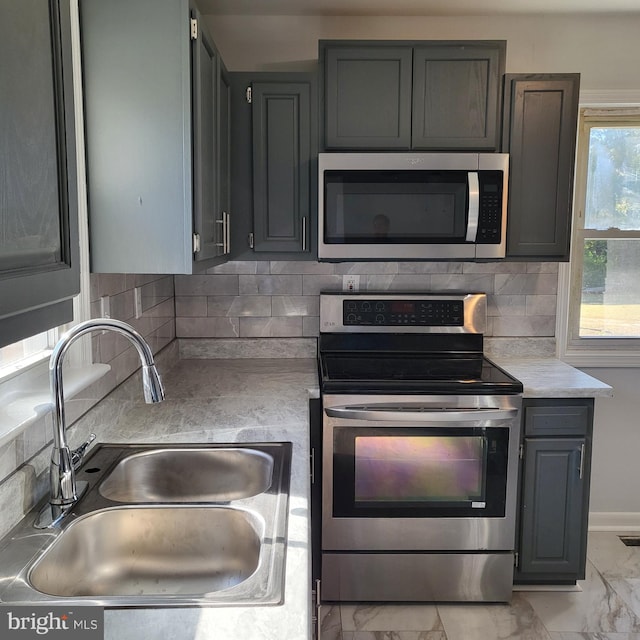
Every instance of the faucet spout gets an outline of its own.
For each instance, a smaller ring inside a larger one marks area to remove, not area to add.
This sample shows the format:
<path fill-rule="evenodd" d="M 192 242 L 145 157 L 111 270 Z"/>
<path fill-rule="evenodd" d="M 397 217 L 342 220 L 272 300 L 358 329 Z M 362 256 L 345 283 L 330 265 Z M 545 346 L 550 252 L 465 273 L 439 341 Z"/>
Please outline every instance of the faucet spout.
<path fill-rule="evenodd" d="M 53 446 L 50 468 L 50 497 L 49 502 L 53 511 L 60 513 L 65 511 L 79 499 L 75 477 L 75 470 L 79 465 L 91 439 L 74 452 L 70 450 L 67 442 L 62 367 L 64 358 L 71 344 L 80 337 L 93 331 L 113 331 L 129 339 L 138 352 L 141 361 L 144 397 L 147 403 L 155 403 L 164 400 L 164 391 L 160 377 L 155 365 L 151 348 L 138 332 L 128 324 L 118 320 L 99 318 L 80 323 L 63 335 L 54 348 L 49 363 L 50 390 L 55 405 L 54 409 Z"/>

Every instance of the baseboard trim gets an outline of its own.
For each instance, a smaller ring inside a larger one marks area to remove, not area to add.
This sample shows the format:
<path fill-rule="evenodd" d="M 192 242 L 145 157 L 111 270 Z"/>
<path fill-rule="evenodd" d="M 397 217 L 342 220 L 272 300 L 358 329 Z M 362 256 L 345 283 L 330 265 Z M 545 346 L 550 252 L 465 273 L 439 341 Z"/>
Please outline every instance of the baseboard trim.
<path fill-rule="evenodd" d="M 630 531 L 640 531 L 640 512 L 590 512 L 588 524 L 589 531 L 619 531 L 623 532 Z"/>

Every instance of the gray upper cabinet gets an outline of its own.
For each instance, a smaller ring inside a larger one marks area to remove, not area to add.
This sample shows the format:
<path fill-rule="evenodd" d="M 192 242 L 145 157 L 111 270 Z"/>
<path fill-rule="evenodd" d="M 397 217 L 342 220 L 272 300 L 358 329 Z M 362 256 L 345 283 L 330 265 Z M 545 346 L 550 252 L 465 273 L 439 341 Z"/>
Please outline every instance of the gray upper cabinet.
<path fill-rule="evenodd" d="M 415 47 L 413 53 L 413 87 L 412 148 L 417 149 L 467 149 L 491 151 L 496 149 L 498 144 L 500 93 L 502 76 L 504 71 L 506 48 L 505 42 L 490 42 L 472 43 L 446 43 Z"/>
<path fill-rule="evenodd" d="M 197 25 L 197 31 L 192 38 L 193 125 L 194 154 L 193 163 L 194 180 L 193 201 L 194 260 L 198 262 L 220 257 L 229 253 L 230 164 L 229 159 L 230 146 L 229 142 L 230 96 L 228 73 L 217 49 L 207 30 L 203 28 L 204 22 L 198 11 L 194 9 L 193 16 Z"/>
<path fill-rule="evenodd" d="M 325 105 L 326 125 L 325 140 L 327 148 L 344 148 L 357 149 L 380 148 L 410 149 L 411 144 L 411 109 L 412 47 L 354 46 L 328 46 L 325 50 Z"/>
<path fill-rule="evenodd" d="M 579 74 L 506 74 L 505 80 L 502 152 L 510 153 L 509 200 L 509 214 L 507 234 L 507 258 L 569 261 L 575 153 L 577 130 L 579 87 Z"/>
<path fill-rule="evenodd" d="M 231 76 L 231 108 L 233 112 L 231 162 L 232 167 L 231 198 L 234 215 L 232 229 L 232 260 L 314 260 L 317 244 L 316 220 L 317 192 L 317 74 L 313 72 L 232 72 Z"/>
<path fill-rule="evenodd" d="M 0 347 L 72 320 L 72 297 L 79 292 L 79 259 L 74 112 L 71 45 L 70 0 L 25 0 L 20 2 L 1 2 L 0 7 L 0 144 L 3 156 L 0 179 Z"/>
<path fill-rule="evenodd" d="M 518 564 L 515 574 L 515 583 L 574 583 L 585 576 L 591 447 L 594 399 L 560 399 L 525 399 L 523 405 L 524 433 L 519 536 L 518 543 Z"/>
<path fill-rule="evenodd" d="M 220 55 L 190 0 L 80 0 L 83 52 L 91 267 L 93 272 L 158 273 L 191 273 L 225 260 L 229 250 L 229 167 L 228 120 L 230 115 L 228 83 Z"/>
<path fill-rule="evenodd" d="M 311 149 L 311 93 L 309 83 L 265 82 L 254 82 L 252 87 L 253 187 L 254 251 L 297 252 L 308 251 L 309 244 L 308 240 L 311 206 L 311 178 L 310 171 Z"/>
<path fill-rule="evenodd" d="M 501 77 L 504 71 L 506 48 L 506 41 L 444 41 L 402 42 L 320 41 L 320 58 L 324 73 L 324 145 L 326 149 L 455 150 L 495 150 L 498 145 Z"/>

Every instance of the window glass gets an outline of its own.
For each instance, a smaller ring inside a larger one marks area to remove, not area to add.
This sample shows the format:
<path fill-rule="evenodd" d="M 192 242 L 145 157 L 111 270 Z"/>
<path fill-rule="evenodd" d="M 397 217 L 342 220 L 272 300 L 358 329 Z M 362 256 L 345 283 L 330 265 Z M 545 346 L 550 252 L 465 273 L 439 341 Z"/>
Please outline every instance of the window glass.
<path fill-rule="evenodd" d="M 27 339 L 9 345 L 0 349 L 0 379 L 20 369 L 28 363 L 48 357 L 58 335 L 58 330 L 54 329 L 36 335 Z"/>
<path fill-rule="evenodd" d="M 604 364 L 604 358 L 623 358 L 629 363 L 631 357 L 640 357 L 640 221 L 640 109 L 581 110 L 580 118 L 575 194 L 573 243 L 570 269 L 567 333 L 563 356 L 570 362 L 572 355 L 577 358 L 594 357 Z M 616 364 L 611 360 L 606 366 Z"/>

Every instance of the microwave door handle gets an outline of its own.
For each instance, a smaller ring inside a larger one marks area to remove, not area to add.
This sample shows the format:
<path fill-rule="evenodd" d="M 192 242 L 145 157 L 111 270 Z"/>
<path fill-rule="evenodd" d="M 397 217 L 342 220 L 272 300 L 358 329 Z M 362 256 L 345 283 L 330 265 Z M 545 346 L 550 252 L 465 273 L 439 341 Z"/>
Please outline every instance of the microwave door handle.
<path fill-rule="evenodd" d="M 468 222 L 466 236 L 466 242 L 475 242 L 477 235 L 479 216 L 479 187 L 478 172 L 468 172 L 468 179 L 469 200 L 468 211 Z"/>
<path fill-rule="evenodd" d="M 393 409 L 357 408 L 343 406 L 339 407 L 326 407 L 325 412 L 328 417 L 374 421 L 435 422 L 455 422 L 472 421 L 492 419 L 496 420 L 512 419 L 518 415 L 518 409 L 481 408 L 462 410 L 449 410 Z"/>

